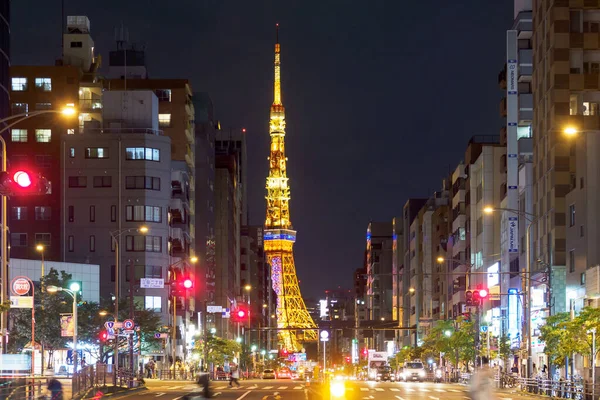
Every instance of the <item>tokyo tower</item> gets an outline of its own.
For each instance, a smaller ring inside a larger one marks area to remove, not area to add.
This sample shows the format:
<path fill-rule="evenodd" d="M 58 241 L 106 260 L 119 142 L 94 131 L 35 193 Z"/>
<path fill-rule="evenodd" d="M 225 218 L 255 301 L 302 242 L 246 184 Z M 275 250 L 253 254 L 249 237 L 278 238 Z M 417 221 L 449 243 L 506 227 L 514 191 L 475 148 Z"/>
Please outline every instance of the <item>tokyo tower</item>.
<path fill-rule="evenodd" d="M 317 335 L 316 326 L 307 310 L 299 288 L 294 261 L 293 247 L 296 237 L 296 232 L 291 224 L 289 211 L 290 191 L 286 169 L 285 142 L 285 111 L 281 99 L 280 58 L 280 45 L 278 41 L 278 24 L 277 26 L 277 38 L 275 46 L 274 77 L 274 100 L 270 110 L 270 135 L 271 139 L 269 163 L 269 174 L 266 181 L 267 203 L 264 237 L 264 250 L 271 269 L 272 285 L 277 297 L 276 313 L 279 343 L 282 348 L 290 352 L 296 352 L 302 349 L 301 341 L 317 341 Z"/>

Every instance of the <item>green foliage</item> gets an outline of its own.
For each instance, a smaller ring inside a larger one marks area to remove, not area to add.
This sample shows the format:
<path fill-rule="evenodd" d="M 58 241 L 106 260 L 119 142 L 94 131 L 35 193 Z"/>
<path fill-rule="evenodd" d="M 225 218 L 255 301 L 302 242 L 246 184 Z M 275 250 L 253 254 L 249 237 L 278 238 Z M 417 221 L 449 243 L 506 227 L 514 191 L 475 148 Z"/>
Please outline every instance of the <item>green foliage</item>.
<path fill-rule="evenodd" d="M 231 361 L 233 358 L 241 352 L 241 345 L 233 340 L 229 340 L 218 337 L 210 334 L 206 342 L 202 345 L 201 341 L 197 341 L 193 352 L 201 355 L 204 350 L 203 345 L 206 345 L 207 362 L 216 365 L 224 365 L 225 360 Z"/>
<path fill-rule="evenodd" d="M 565 357 L 572 353 L 567 351 L 567 347 L 569 347 L 567 343 L 568 335 L 567 331 L 570 320 L 570 313 L 566 312 L 558 313 L 547 318 L 544 325 L 540 327 L 541 334 L 540 339 L 545 342 L 545 349 L 544 351 L 549 358 L 549 364 L 561 365 L 565 362 Z"/>
<path fill-rule="evenodd" d="M 445 353 L 445 358 L 455 365 L 462 362 L 464 365 L 468 365 L 473 359 L 475 355 L 475 323 L 466 321 L 464 318 L 460 317 L 455 321 L 438 321 L 427 337 L 424 338 L 420 356 L 415 358 L 437 358 L 440 352 Z M 451 333 L 449 336 L 445 333 Z"/>

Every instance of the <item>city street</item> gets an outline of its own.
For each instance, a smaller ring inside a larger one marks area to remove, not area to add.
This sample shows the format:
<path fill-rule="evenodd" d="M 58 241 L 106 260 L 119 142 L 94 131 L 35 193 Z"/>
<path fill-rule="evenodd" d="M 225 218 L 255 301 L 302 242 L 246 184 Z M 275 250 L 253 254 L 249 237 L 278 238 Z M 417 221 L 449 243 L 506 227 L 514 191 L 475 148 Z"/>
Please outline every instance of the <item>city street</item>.
<path fill-rule="evenodd" d="M 441 399 L 447 400 L 458 399 L 468 399 L 468 389 L 464 385 L 452 384 L 444 384 L 427 382 L 421 383 L 391 383 L 359 382 L 347 381 L 345 399 L 360 400 L 383 399 L 399 400 L 422 399 L 432 400 Z M 212 389 L 215 397 L 236 400 L 257 400 L 280 399 L 300 400 L 329 398 L 329 396 L 323 396 L 318 385 L 311 385 L 307 386 L 304 382 L 287 380 L 249 380 L 240 382 L 240 388 L 230 388 L 227 381 L 211 382 Z M 126 396 L 127 400 L 147 400 L 151 399 L 166 400 L 178 400 L 185 395 L 197 395 L 201 397 L 200 388 L 192 382 L 148 380 L 147 385 L 149 390 Z M 499 399 L 506 400 L 515 400 L 529 398 L 512 391 L 502 391 L 497 394 Z"/>

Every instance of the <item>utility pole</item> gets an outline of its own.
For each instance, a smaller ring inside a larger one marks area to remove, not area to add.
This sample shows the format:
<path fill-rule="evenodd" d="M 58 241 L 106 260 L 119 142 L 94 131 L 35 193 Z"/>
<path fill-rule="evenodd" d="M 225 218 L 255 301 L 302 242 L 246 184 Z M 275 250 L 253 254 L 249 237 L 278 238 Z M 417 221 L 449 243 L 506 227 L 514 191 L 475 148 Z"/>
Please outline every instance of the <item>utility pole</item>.
<path fill-rule="evenodd" d="M 134 268 L 134 263 L 133 258 L 130 262 L 130 266 L 129 289 L 130 293 L 129 298 L 129 317 L 133 322 L 134 318 L 134 283 L 135 279 Z M 129 367 L 131 374 L 129 383 L 129 387 L 132 388 L 134 380 L 135 373 L 134 362 L 133 339 L 133 333 L 130 333 L 128 338 L 129 344 Z"/>

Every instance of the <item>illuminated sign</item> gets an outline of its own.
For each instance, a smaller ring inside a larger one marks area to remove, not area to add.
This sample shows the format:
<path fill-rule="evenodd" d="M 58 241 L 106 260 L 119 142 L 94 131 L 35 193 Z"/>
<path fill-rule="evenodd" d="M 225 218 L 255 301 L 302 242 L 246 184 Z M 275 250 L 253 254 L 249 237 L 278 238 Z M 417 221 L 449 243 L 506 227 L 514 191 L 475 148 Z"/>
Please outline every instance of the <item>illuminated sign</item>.
<path fill-rule="evenodd" d="M 320 318 L 327 317 L 328 313 L 328 311 L 327 300 L 321 300 L 319 301 L 320 305 Z"/>
<path fill-rule="evenodd" d="M 499 285 L 499 263 L 497 262 L 492 265 L 492 266 L 488 267 L 487 273 L 487 284 L 488 288 Z"/>

